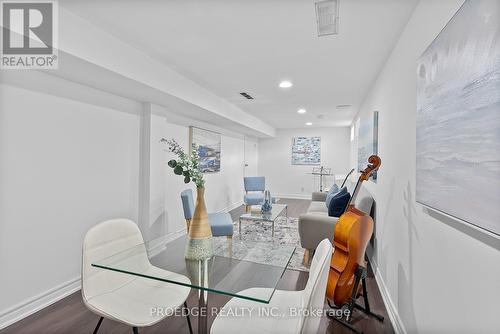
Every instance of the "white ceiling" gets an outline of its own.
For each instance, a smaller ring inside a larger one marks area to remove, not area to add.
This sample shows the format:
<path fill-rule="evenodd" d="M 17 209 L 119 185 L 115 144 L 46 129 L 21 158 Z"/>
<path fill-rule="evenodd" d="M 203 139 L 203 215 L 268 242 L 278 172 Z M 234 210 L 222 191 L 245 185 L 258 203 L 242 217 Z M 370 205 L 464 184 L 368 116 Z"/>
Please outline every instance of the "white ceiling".
<path fill-rule="evenodd" d="M 340 0 L 340 34 L 317 38 L 314 1 L 310 0 L 232 0 L 122 1 L 74 0 L 59 2 L 67 9 L 102 28 L 119 38 L 151 55 L 221 97 L 278 128 L 301 128 L 309 121 L 315 126 L 330 126 L 349 125 L 357 110 L 409 18 L 418 0 Z M 294 83 L 294 87 L 284 90 L 277 86 L 282 79 L 288 79 Z M 255 100 L 246 100 L 238 92 L 248 92 Z M 338 110 L 335 106 L 347 103 L 353 107 Z M 295 111 L 300 108 L 308 109 L 306 114 L 300 115 Z"/>

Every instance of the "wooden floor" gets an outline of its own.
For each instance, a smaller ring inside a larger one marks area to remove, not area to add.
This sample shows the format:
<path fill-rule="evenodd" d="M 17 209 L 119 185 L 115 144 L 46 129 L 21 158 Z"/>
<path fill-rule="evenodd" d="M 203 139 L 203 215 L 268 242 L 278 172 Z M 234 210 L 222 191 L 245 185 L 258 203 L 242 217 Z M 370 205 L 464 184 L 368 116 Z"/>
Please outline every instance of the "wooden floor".
<path fill-rule="evenodd" d="M 81 294 L 77 292 L 46 308 L 0 331 L 0 334 L 40 334 L 49 333 L 53 334 L 80 333 L 92 333 L 99 317 L 87 310 L 82 301 Z M 394 333 L 379 291 L 371 270 L 367 279 L 367 284 L 372 310 L 384 316 L 384 322 L 379 322 L 373 318 L 369 317 L 358 311 L 354 311 L 353 324 L 367 334 L 374 333 Z M 140 333 L 148 334 L 189 333 L 186 319 L 182 317 L 169 317 L 155 326 L 139 329 Z M 308 274 L 303 272 L 287 270 L 277 288 L 285 290 L 300 290 L 304 288 L 307 281 Z M 105 319 L 102 324 L 99 333 L 119 334 L 124 333 L 132 333 L 132 328 L 120 323 Z M 351 334 L 354 333 L 324 316 L 321 322 L 319 333 Z M 279 201 L 289 204 L 289 217 L 296 217 L 305 212 L 309 204 L 308 200 L 283 199 Z M 209 307 L 221 307 L 230 299 L 224 296 L 209 294 Z M 193 290 L 187 301 L 189 307 L 197 306 L 197 298 Z M 235 221 L 243 208 L 237 208 L 230 213 Z M 197 325 L 196 318 L 192 318 L 193 328 L 196 334 Z M 209 325 L 214 320 L 209 318 Z"/>

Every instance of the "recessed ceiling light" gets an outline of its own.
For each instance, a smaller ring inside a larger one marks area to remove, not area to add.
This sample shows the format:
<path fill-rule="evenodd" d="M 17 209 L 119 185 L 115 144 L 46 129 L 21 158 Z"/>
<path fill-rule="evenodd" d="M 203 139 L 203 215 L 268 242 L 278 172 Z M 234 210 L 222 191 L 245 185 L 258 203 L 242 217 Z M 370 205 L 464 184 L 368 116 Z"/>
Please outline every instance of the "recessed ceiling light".
<path fill-rule="evenodd" d="M 293 85 L 290 81 L 284 80 L 279 83 L 279 87 L 282 88 L 289 88 L 293 86 Z"/>
<path fill-rule="evenodd" d="M 306 124 L 307 126 L 311 126 L 312 124 L 312 122 L 307 122 Z"/>
<path fill-rule="evenodd" d="M 304 109 L 300 109 L 296 111 L 298 112 L 296 113 L 302 114 L 306 113 L 306 110 Z"/>

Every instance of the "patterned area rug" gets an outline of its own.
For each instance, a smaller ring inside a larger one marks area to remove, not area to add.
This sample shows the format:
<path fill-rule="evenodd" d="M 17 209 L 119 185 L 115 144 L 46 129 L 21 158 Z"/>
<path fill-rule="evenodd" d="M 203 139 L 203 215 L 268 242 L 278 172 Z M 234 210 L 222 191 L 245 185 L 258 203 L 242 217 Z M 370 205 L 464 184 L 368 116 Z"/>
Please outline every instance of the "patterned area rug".
<path fill-rule="evenodd" d="M 288 269 L 308 272 L 310 268 L 302 264 L 304 249 L 300 246 L 300 242 L 298 230 L 298 218 L 294 218 L 278 217 L 275 223 L 275 235 L 273 239 L 272 234 L 272 225 L 268 222 L 259 222 L 242 220 L 241 225 L 242 234 L 241 236 L 243 241 L 247 240 L 261 242 L 269 242 L 281 245 L 295 246 L 296 248 L 295 252 L 288 266 Z M 233 238 L 239 238 L 238 227 L 238 223 L 236 220 L 234 228 L 234 233 Z M 257 262 L 260 259 L 253 259 Z"/>

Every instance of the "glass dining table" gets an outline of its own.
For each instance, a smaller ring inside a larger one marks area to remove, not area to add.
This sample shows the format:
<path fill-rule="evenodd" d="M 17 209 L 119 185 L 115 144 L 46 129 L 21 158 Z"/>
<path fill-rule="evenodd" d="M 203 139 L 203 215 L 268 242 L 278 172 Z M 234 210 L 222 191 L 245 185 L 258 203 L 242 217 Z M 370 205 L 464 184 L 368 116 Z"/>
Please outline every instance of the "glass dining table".
<path fill-rule="evenodd" d="M 250 300 L 259 303 L 268 304 L 295 250 L 293 246 L 282 245 L 277 242 L 260 242 L 236 239 L 229 241 L 224 238 L 213 237 L 215 254 L 211 259 L 196 261 L 185 259 L 184 254 L 187 236 L 183 235 L 172 240 L 158 239 L 143 243 L 92 263 L 92 266 L 106 270 L 110 270 L 147 279 L 156 280 L 189 287 L 197 290 L 198 300 L 198 333 L 203 334 L 208 333 L 207 311 L 209 293 L 220 294 Z M 153 266 L 188 277 L 190 284 L 183 280 L 178 280 L 176 275 L 156 274 L 152 276 L 151 272 L 157 273 L 162 271 L 149 271 L 145 268 L 142 260 L 144 256 L 148 256 L 149 261 Z M 267 288 L 268 293 L 255 295 L 249 288 L 255 287 Z"/>

